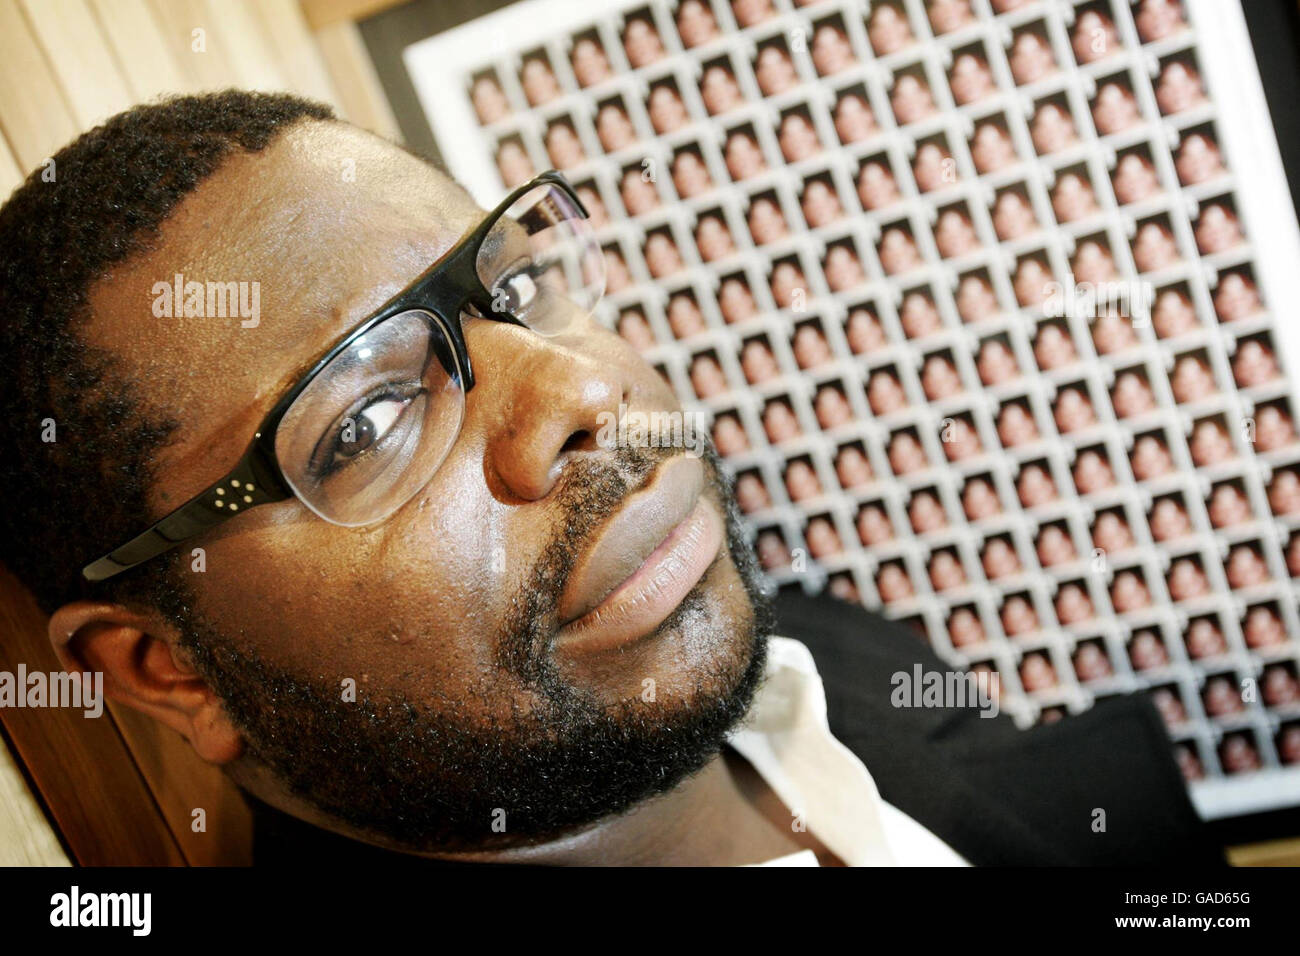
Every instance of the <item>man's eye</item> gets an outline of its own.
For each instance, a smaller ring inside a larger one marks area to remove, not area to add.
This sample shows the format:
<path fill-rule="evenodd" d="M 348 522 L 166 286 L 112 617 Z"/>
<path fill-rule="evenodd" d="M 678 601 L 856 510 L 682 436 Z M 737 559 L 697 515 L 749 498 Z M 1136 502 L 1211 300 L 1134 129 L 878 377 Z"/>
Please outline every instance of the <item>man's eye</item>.
<path fill-rule="evenodd" d="M 529 308 L 539 291 L 537 284 L 529 271 L 519 271 L 503 279 L 498 283 L 494 292 L 493 308 L 497 311 L 514 312 Z"/>
<path fill-rule="evenodd" d="M 344 426 L 339 444 L 339 453 L 349 458 L 362 452 L 385 436 L 401 414 L 403 409 L 412 402 L 408 399 L 387 398 L 366 406 L 350 427 Z"/>
<path fill-rule="evenodd" d="M 394 428 L 417 395 L 384 393 L 372 398 L 356 413 L 341 420 L 328 440 L 322 442 L 314 458 L 312 470 L 321 477 L 357 458 L 380 443 Z"/>

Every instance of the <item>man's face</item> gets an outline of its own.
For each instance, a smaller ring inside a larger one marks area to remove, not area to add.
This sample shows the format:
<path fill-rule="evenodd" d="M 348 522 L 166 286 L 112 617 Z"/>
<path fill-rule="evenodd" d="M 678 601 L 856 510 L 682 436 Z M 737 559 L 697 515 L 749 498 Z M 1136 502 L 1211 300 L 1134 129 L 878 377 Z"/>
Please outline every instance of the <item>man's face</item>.
<path fill-rule="evenodd" d="M 664 383 L 619 337 L 586 319 L 553 338 L 505 323 L 466 317 L 464 329 L 477 384 L 467 395 L 464 425 L 446 460 L 423 490 L 382 524 L 348 529 L 320 520 L 294 499 L 252 509 L 193 542 L 205 550 L 206 571 L 193 573 L 188 555 L 177 566 L 186 611 L 156 618 L 156 632 L 185 647 L 245 741 L 231 775 L 271 802 L 323 810 L 328 824 L 395 846 L 421 850 L 514 844 L 582 825 L 671 787 L 705 762 L 746 707 L 761 665 L 763 624 L 752 565 L 712 458 L 690 458 L 677 449 L 599 447 L 596 438 L 604 413 L 677 409 Z M 181 425 L 157 462 L 151 507 L 159 517 L 206 487 L 237 461 L 272 404 L 336 341 L 443 254 L 484 214 L 453 181 L 393 146 L 345 125 L 313 123 L 291 129 L 261 154 L 237 154 L 177 207 L 152 251 L 119 268 L 93 292 L 89 340 L 116 353 L 128 378 L 148 385 L 149 412 L 175 417 Z M 261 289 L 261 321 L 254 329 L 221 319 L 155 319 L 149 289 L 177 273 L 189 281 L 256 281 Z M 288 802 L 266 780 L 293 794 Z"/>

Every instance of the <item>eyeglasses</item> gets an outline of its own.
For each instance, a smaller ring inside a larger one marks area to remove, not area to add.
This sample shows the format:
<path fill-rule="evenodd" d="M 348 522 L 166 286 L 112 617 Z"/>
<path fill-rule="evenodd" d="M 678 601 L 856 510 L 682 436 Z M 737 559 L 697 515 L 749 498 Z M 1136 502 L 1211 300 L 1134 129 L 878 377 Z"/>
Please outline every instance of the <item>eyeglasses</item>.
<path fill-rule="evenodd" d="M 462 314 L 520 325 L 542 335 L 556 335 L 595 310 L 605 285 L 604 261 L 579 197 L 560 173 L 552 170 L 515 189 L 477 226 L 415 280 L 340 340 L 280 399 L 261 424 L 243 457 L 226 475 L 148 529 L 82 569 L 84 578 L 98 582 L 133 568 L 258 505 L 296 498 L 315 514 L 332 524 L 354 527 L 383 521 L 412 499 L 431 479 L 460 435 L 467 392 L 474 387 L 474 376 L 461 322 Z"/>

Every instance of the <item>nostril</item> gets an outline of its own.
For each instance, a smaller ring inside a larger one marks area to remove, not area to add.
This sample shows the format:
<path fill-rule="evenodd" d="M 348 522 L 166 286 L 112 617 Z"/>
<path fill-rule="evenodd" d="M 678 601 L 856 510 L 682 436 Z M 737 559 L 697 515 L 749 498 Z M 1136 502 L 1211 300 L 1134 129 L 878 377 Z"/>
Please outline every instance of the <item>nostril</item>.
<path fill-rule="evenodd" d="M 561 448 L 561 453 L 588 451 L 594 450 L 598 447 L 595 434 L 587 430 L 579 430 L 572 433 Z"/>

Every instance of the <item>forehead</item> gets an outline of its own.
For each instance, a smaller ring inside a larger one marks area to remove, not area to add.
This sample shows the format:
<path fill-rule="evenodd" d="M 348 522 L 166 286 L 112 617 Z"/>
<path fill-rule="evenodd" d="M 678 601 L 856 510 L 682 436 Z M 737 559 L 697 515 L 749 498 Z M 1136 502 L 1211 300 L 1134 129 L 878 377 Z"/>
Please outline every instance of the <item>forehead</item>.
<path fill-rule="evenodd" d="M 385 141 L 345 124 L 311 122 L 292 127 L 260 153 L 236 153 L 180 203 L 164 223 L 150 250 L 113 269 L 91 291 L 87 343 L 113 352 L 128 380 L 150 383 L 146 401 L 159 394 L 167 400 L 156 409 L 181 421 L 176 444 L 167 454 L 186 455 L 188 446 L 200 441 L 210 454 L 237 455 L 275 399 L 330 345 L 419 274 L 480 219 L 483 213 L 459 185 L 426 163 Z M 175 287 L 178 275 L 183 282 L 237 283 L 246 301 L 258 303 L 257 325 L 246 327 L 240 317 L 184 317 L 177 302 L 169 315 L 158 301 L 162 286 Z"/>

